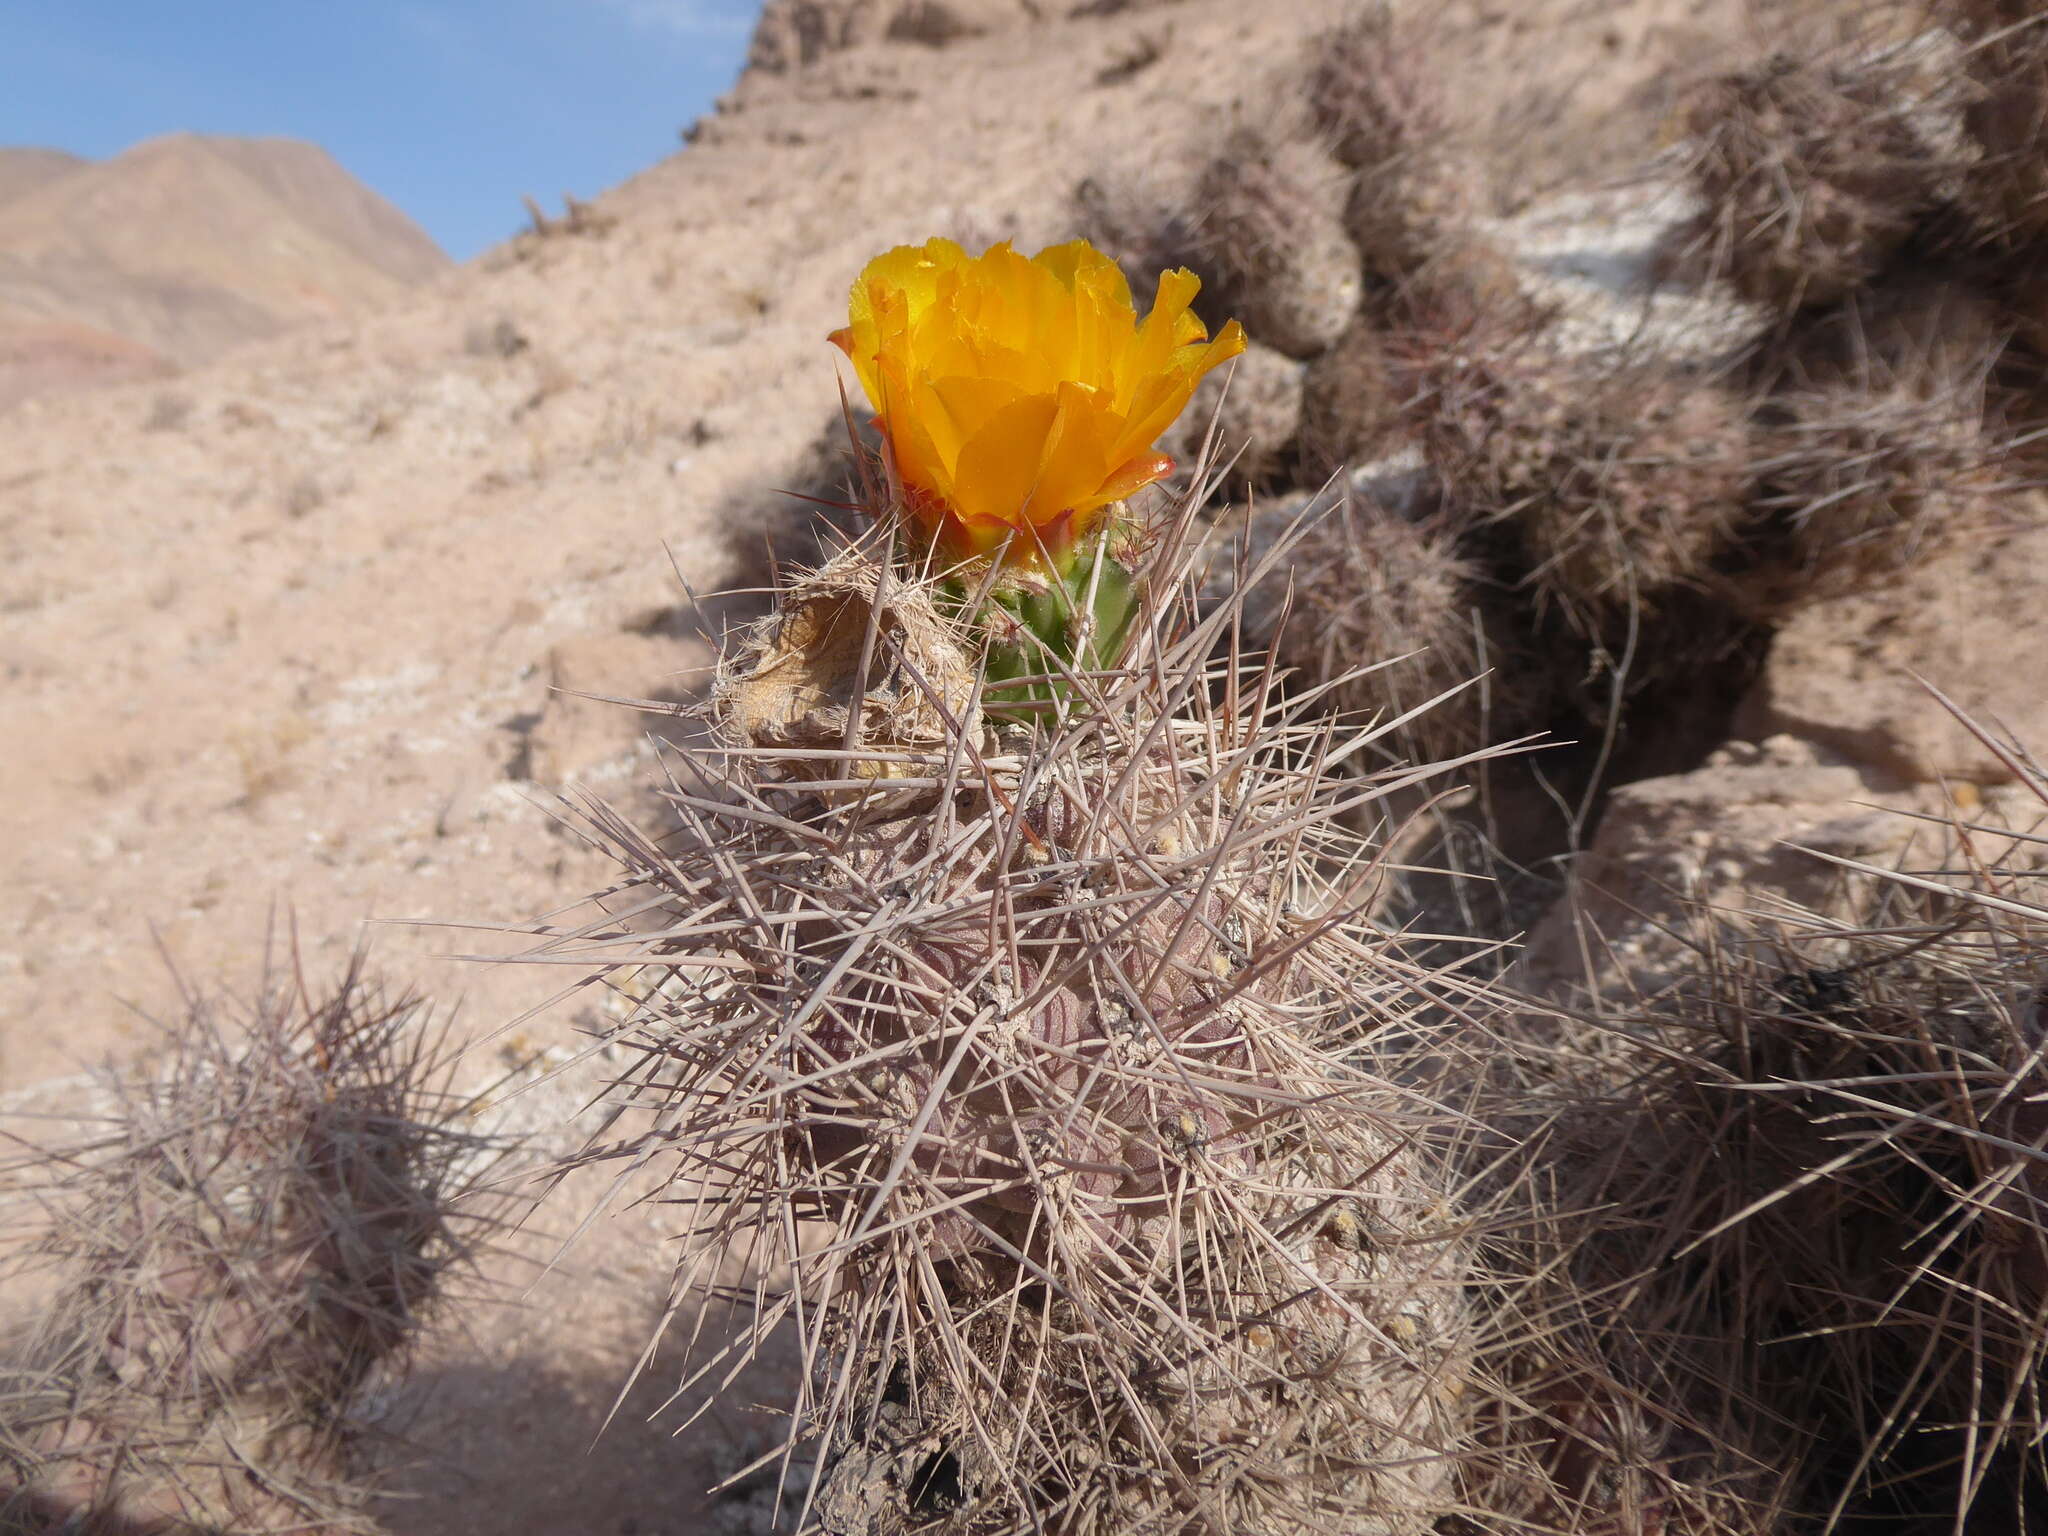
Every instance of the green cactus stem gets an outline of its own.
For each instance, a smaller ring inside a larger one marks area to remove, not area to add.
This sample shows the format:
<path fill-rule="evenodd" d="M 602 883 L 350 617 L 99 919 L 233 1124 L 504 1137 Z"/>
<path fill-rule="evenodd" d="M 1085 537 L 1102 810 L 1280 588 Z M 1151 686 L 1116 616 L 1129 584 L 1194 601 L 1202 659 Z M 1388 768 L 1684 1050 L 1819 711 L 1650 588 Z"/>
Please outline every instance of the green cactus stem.
<path fill-rule="evenodd" d="M 1042 713 L 1041 707 L 1072 701 L 1076 675 L 1115 667 L 1123 655 L 1139 604 L 1139 583 L 1110 549 L 1108 537 L 1098 537 L 1080 551 L 1064 574 L 1004 569 L 992 585 L 956 578 L 941 587 L 941 603 L 987 636 L 984 667 L 989 692 L 984 706 L 994 717 L 1028 718 Z"/>

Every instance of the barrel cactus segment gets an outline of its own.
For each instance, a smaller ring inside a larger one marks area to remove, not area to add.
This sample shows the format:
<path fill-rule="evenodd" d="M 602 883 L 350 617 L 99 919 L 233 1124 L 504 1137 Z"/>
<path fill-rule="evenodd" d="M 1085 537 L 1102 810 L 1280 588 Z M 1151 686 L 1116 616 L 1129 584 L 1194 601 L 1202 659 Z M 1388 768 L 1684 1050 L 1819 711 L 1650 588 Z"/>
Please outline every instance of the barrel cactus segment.
<path fill-rule="evenodd" d="M 673 1188 L 703 1240 L 682 1259 L 684 1288 L 724 1296 L 736 1255 L 765 1279 L 738 1355 L 793 1322 L 819 1366 L 793 1416 L 824 1464 L 815 1490 L 826 1529 L 1163 1529 L 1420 1531 L 1455 1499 L 1461 1452 L 1467 1245 L 1431 1161 L 1431 1107 L 1374 1059 L 1432 1035 L 1432 986 L 1366 918 L 1383 870 L 1338 819 L 1353 801 L 1383 792 L 1312 771 L 1338 748 L 1245 659 L 1211 656 L 1216 628 L 1177 609 L 1151 616 L 1087 710 L 993 729 L 948 710 L 942 742 L 869 735 L 857 751 L 900 768 L 864 777 L 835 743 L 812 766 L 789 747 L 724 747 L 730 801 L 677 795 L 681 837 L 658 844 L 614 824 L 594 824 L 627 873 L 611 897 L 658 916 L 650 938 L 593 940 L 594 966 L 647 966 L 662 975 L 620 1040 L 646 1057 L 641 1098 L 660 1128 L 614 1152 L 680 1151 Z"/>
<path fill-rule="evenodd" d="M 1151 316 L 1137 320 L 1120 277 L 1084 245 L 974 257 L 936 241 L 879 257 L 857 286 L 845 346 L 878 409 L 886 453 L 876 533 L 780 584 L 771 614 L 737 639 L 709 703 L 714 735 L 670 777 L 674 832 L 658 839 L 599 809 L 585 829 L 622 867 L 591 923 L 551 931 L 543 959 L 640 973 L 615 1041 L 644 1060 L 623 1079 L 648 1128 L 590 1153 L 668 1167 L 667 1195 L 687 1212 L 676 1303 L 747 1301 L 745 1327 L 709 1348 L 699 1380 L 726 1380 L 779 1329 L 794 1328 L 808 1366 L 792 1404 L 788 1461 L 817 1461 L 799 1519 L 825 1531 L 1363 1531 L 1419 1536 L 1461 1499 L 1475 1371 L 1467 1302 L 1473 1244 L 1443 1167 L 1454 1121 L 1400 1064 L 1464 1049 L 1485 1004 L 1472 983 L 1422 964 L 1372 919 L 1387 883 L 1386 855 L 1351 829 L 1434 771 L 1426 766 L 1362 780 L 1334 770 L 1369 746 L 1237 643 L 1240 597 L 1199 609 L 1188 504 L 1144 518 L 1121 498 L 1169 467 L 1152 446 L 1204 373 L 1243 345 L 1234 325 L 1209 342 L 1186 309 L 1195 279 L 1167 273 Z M 1244 585 L 1285 566 L 1285 547 L 1262 557 Z"/>

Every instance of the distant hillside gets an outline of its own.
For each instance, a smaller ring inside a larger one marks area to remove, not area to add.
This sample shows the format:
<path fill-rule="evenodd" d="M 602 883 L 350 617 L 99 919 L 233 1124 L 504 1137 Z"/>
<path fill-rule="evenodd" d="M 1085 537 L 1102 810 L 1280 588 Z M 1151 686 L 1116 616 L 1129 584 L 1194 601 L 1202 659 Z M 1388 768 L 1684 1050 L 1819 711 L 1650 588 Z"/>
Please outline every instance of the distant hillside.
<path fill-rule="evenodd" d="M 85 167 L 91 163 L 80 157 L 60 150 L 32 147 L 0 148 L 0 204 L 5 204 L 56 179 Z"/>
<path fill-rule="evenodd" d="M 0 150 L 0 407 L 32 394 L 199 363 L 240 342 L 275 334 L 297 323 L 388 302 L 451 265 L 443 252 L 401 212 L 353 178 L 318 146 L 284 139 L 240 139 L 178 134 L 147 141 L 101 163 L 43 149 Z"/>

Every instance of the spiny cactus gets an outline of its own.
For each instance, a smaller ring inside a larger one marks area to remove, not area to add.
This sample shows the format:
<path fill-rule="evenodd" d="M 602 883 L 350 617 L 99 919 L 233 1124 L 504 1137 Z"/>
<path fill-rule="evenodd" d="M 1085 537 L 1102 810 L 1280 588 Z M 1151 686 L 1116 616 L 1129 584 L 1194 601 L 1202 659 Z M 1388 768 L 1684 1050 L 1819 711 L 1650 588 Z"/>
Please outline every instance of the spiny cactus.
<path fill-rule="evenodd" d="M 1423 436 L 1431 464 L 1456 506 L 1511 533 L 1518 550 L 1510 558 L 1541 605 L 1554 605 L 1576 628 L 1594 636 L 1679 589 L 1703 587 L 1740 528 L 1749 488 L 1747 426 L 1729 399 L 1712 386 L 1648 364 L 1607 370 L 1540 357 L 1449 357 L 1434 371 Z"/>
<path fill-rule="evenodd" d="M 2048 1318 L 2048 1123 L 2037 1111 L 2048 1047 L 2039 994 L 2048 930 L 2037 858 L 1992 825 L 1934 830 L 1924 872 L 1858 869 L 1832 917 L 1784 906 L 1774 917 L 1695 910 L 1673 938 L 1674 974 L 1656 999 L 1605 1009 L 1573 1039 L 1549 1040 L 1529 1059 L 1549 1110 L 1528 1108 L 1550 1190 L 1530 1213 L 1536 1243 L 1504 1268 L 1569 1278 L 1514 1287 L 1498 1374 L 1549 1373 L 1591 1383 L 1599 1414 L 1651 1412 L 1650 1442 L 1677 1446 L 1676 1464 L 1707 1470 L 1748 1512 L 1707 1529 L 1779 1529 L 1787 1519 L 1825 1529 L 2024 1529 L 2045 1491 L 2038 1376 Z M 1627 1453 L 1605 1432 L 1580 1438 L 1581 1457 Z M 1519 1355 L 1540 1316 L 1554 1324 L 1538 1360 Z M 2048 785 L 2017 755 L 2012 761 L 2036 795 Z"/>
<path fill-rule="evenodd" d="M 679 1282 L 708 1286 L 725 1256 L 746 1252 L 764 1278 L 742 1353 L 784 1319 L 798 1322 L 818 1368 L 795 1417 L 823 1442 L 819 1512 L 829 1530 L 986 1529 L 1043 1522 L 1068 1530 L 1422 1531 L 1450 1496 L 1460 1443 L 1462 1245 L 1425 1151 L 1426 1106 L 1373 1074 L 1371 1044 L 1418 1028 L 1430 984 L 1356 920 L 1376 877 L 1371 854 L 1336 825 L 1348 792 L 1312 768 L 1335 744 L 1241 659 L 1209 659 L 1228 612 L 1187 629 L 1178 552 L 1143 568 L 1144 615 L 1127 656 L 1033 718 L 991 728 L 974 689 L 960 697 L 939 655 L 949 622 L 931 594 L 857 549 L 783 592 L 774 617 L 739 650 L 729 701 L 784 675 L 808 697 L 876 696 L 856 731 L 799 749 L 756 723 L 794 712 L 720 706 L 722 799 L 677 796 L 682 839 L 659 846 L 612 822 L 595 825 L 628 873 L 612 897 L 664 917 L 647 941 L 593 931 L 577 953 L 599 964 L 648 964 L 673 971 L 625 1036 L 648 1056 L 639 1096 L 663 1127 L 640 1145 L 685 1148 L 675 1187 L 699 1225 Z M 865 643 L 818 657 L 798 616 L 822 599 L 846 609 L 866 584 Z"/>
<path fill-rule="evenodd" d="M 1990 525 L 2002 498 L 1995 450 L 1982 431 L 1981 405 L 1960 394 L 1928 396 L 1909 388 L 1834 386 L 1777 396 L 1767 407 L 1758 436 L 1759 509 L 1770 515 L 1772 525 L 1761 534 L 1774 550 L 1756 576 L 1743 579 L 1769 607 L 1869 586 Z"/>
<path fill-rule="evenodd" d="M 1076 183 L 1071 198 L 1074 226 L 1092 245 L 1113 259 L 1129 280 L 1135 301 L 1148 307 L 1153 299 L 1153 285 L 1160 273 L 1197 260 L 1200 253 L 1191 190 L 1201 171 L 1199 156 L 1190 156 L 1196 163 L 1136 166 L 1120 164 L 1102 165 Z"/>
<path fill-rule="evenodd" d="M 1396 285 L 1445 262 L 1479 271 L 1484 258 L 1469 261 L 1464 254 L 1468 247 L 1488 248 L 1475 227 L 1480 193 L 1470 168 L 1449 155 L 1402 160 L 1373 171 L 1360 171 L 1354 178 L 1344 206 L 1343 224 L 1368 274 Z"/>
<path fill-rule="evenodd" d="M 1359 718 L 1397 719 L 1387 743 L 1417 761 L 1458 756 L 1539 728 L 1549 702 L 1542 671 L 1529 665 L 1530 637 L 1517 634 L 1504 594 L 1489 585 L 1482 565 L 1461 551 L 1457 522 L 1441 514 L 1418 523 L 1368 498 L 1347 498 L 1337 512 L 1310 526 L 1293 549 L 1294 616 L 1280 638 L 1280 659 L 1315 681 L 1339 680 L 1332 702 Z"/>
<path fill-rule="evenodd" d="M 1352 321 L 1363 295 L 1360 256 L 1340 219 L 1345 173 L 1314 140 L 1240 133 L 1228 142 L 1203 175 L 1195 196 L 1203 217 L 1197 237 L 1208 266 L 1218 275 L 1220 289 L 1251 332 L 1265 343 L 1295 358 L 1311 358 L 1334 344 Z"/>
<path fill-rule="evenodd" d="M 1972 87 L 1962 118 L 1973 147 L 1979 152 L 1965 173 L 1964 203 L 1985 239 L 1997 246 L 2023 251 L 2048 236 L 2048 20 L 2035 7 L 1980 0 L 1959 0 L 1942 8 L 1954 12 L 1951 22 L 1967 41 L 1961 65 Z"/>
<path fill-rule="evenodd" d="M 1859 53 L 1846 46 L 1823 58 L 1784 53 L 1696 88 L 1684 110 L 1683 127 L 1691 137 L 1690 172 L 1706 211 L 1675 235 L 1674 259 L 1727 281 L 1739 295 L 1783 313 L 1832 302 L 1872 280 L 1950 190 L 1967 156 L 1950 122 L 1954 104 L 1942 99 L 1953 83 L 1923 47 Z"/>
<path fill-rule="evenodd" d="M 371 1380 L 397 1370 L 456 1269 L 470 1258 L 486 1224 L 464 1201 L 490 1160 L 489 1144 L 465 1128 L 466 1101 L 449 1095 L 424 1003 L 371 981 L 359 955 L 333 989 L 315 993 L 299 977 L 270 974 L 246 1006 L 192 996 L 160 1073 L 120 1081 L 106 1136 L 81 1148 L 34 1154 L 25 1172 L 47 1183 L 52 1223 L 36 1254 L 57 1266 L 60 1294 L 0 1386 L 0 1527 L 10 1530 L 240 1533 L 362 1530 L 364 1490 L 354 1480 L 351 1405 Z"/>
<path fill-rule="evenodd" d="M 1209 375 L 1196 390 L 1185 413 L 1160 442 L 1178 467 L 1164 484 L 1171 495 L 1191 488 L 1194 470 L 1204 462 L 1203 444 L 1214 431 L 1218 457 L 1225 465 L 1221 488 L 1229 497 L 1269 486 L 1292 458 L 1302 428 L 1305 382 L 1304 365 L 1271 348 L 1252 341 L 1230 369 Z"/>
<path fill-rule="evenodd" d="M 827 1531 L 1423 1531 L 1452 1500 L 1462 1444 L 1464 1235 L 1436 1173 L 1437 1114 L 1378 1057 L 1430 1036 L 1467 988 L 1433 975 L 1365 922 L 1384 873 L 1343 817 L 1417 781 L 1424 768 L 1372 783 L 1328 773 L 1371 743 L 1338 737 L 1238 648 L 1239 602 L 1197 617 L 1189 500 L 1152 519 L 1105 497 L 1171 471 L 1148 443 L 1238 343 L 1233 325 L 1213 344 L 1188 312 L 1193 276 L 1167 273 L 1143 322 L 1104 257 L 1075 244 L 1023 258 L 934 243 L 877 257 L 855 286 L 845 345 L 880 412 L 889 453 L 873 536 L 777 591 L 775 611 L 737 642 L 710 703 L 716 745 L 692 757 L 675 836 L 655 842 L 599 810 L 589 828 L 626 871 L 600 901 L 653 921 L 638 938 L 602 916 L 545 944 L 548 959 L 668 970 L 623 1035 L 648 1063 L 630 1081 L 652 1129 L 593 1156 L 679 1156 L 671 1191 L 694 1215 L 678 1291 L 711 1294 L 738 1258 L 754 1272 L 751 1325 L 702 1366 L 720 1372 L 787 1320 L 812 1367 L 793 1409 L 792 1444 L 814 1437 L 820 1469 L 810 1507 Z M 998 410 L 973 421 L 961 360 L 977 363 Z"/>
<path fill-rule="evenodd" d="M 1836 304 L 1809 311 L 1753 343 L 1743 371 L 1761 394 L 1793 394 L 1817 388 L 1876 393 L 1903 389 L 1927 398 L 1948 397 L 1967 403 L 2000 361 L 2014 323 L 1994 274 L 1984 263 L 1949 260 L 1918 236 L 1914 253 L 1924 250 L 1924 259 L 1910 259 Z"/>
<path fill-rule="evenodd" d="M 1360 6 L 1343 24 L 1314 36 L 1306 45 L 1305 103 L 1314 126 L 1342 162 L 1356 170 L 1372 169 L 1408 157 L 1432 152 L 1449 133 L 1449 117 L 1441 76 L 1433 69 L 1412 17 L 1400 17 L 1382 0 Z"/>
<path fill-rule="evenodd" d="M 1373 321 L 1361 315 L 1324 354 L 1309 364 L 1303 375 L 1299 433 L 1301 466 L 1310 482 L 1319 481 L 1344 468 L 1361 465 L 1388 448 L 1397 437 L 1402 420 L 1401 400 L 1382 336 Z"/>
<path fill-rule="evenodd" d="M 1473 230 L 1483 201 L 1476 167 L 1458 146 L 1440 75 L 1411 17 L 1396 18 L 1388 5 L 1365 5 L 1347 22 L 1313 38 L 1308 47 L 1304 96 L 1313 124 L 1354 175 L 1344 201 L 1344 223 L 1370 275 L 1397 283 L 1477 238 Z"/>

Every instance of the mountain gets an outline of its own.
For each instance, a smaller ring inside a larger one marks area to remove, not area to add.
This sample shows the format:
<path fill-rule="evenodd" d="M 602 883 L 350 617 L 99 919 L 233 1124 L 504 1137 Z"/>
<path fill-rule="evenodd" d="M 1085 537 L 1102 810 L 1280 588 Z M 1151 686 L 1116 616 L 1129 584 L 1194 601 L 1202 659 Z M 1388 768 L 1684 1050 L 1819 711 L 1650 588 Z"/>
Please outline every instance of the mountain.
<path fill-rule="evenodd" d="M 0 206 L 59 178 L 86 166 L 91 162 L 65 151 L 34 147 L 0 147 Z"/>
<path fill-rule="evenodd" d="M 240 139 L 180 133 L 153 139 L 97 164 L 50 150 L 0 150 L 0 406 L 38 392 L 201 363 L 240 343 L 276 334 L 297 324 L 388 303 L 452 265 L 423 231 L 314 145 L 283 139 Z"/>

